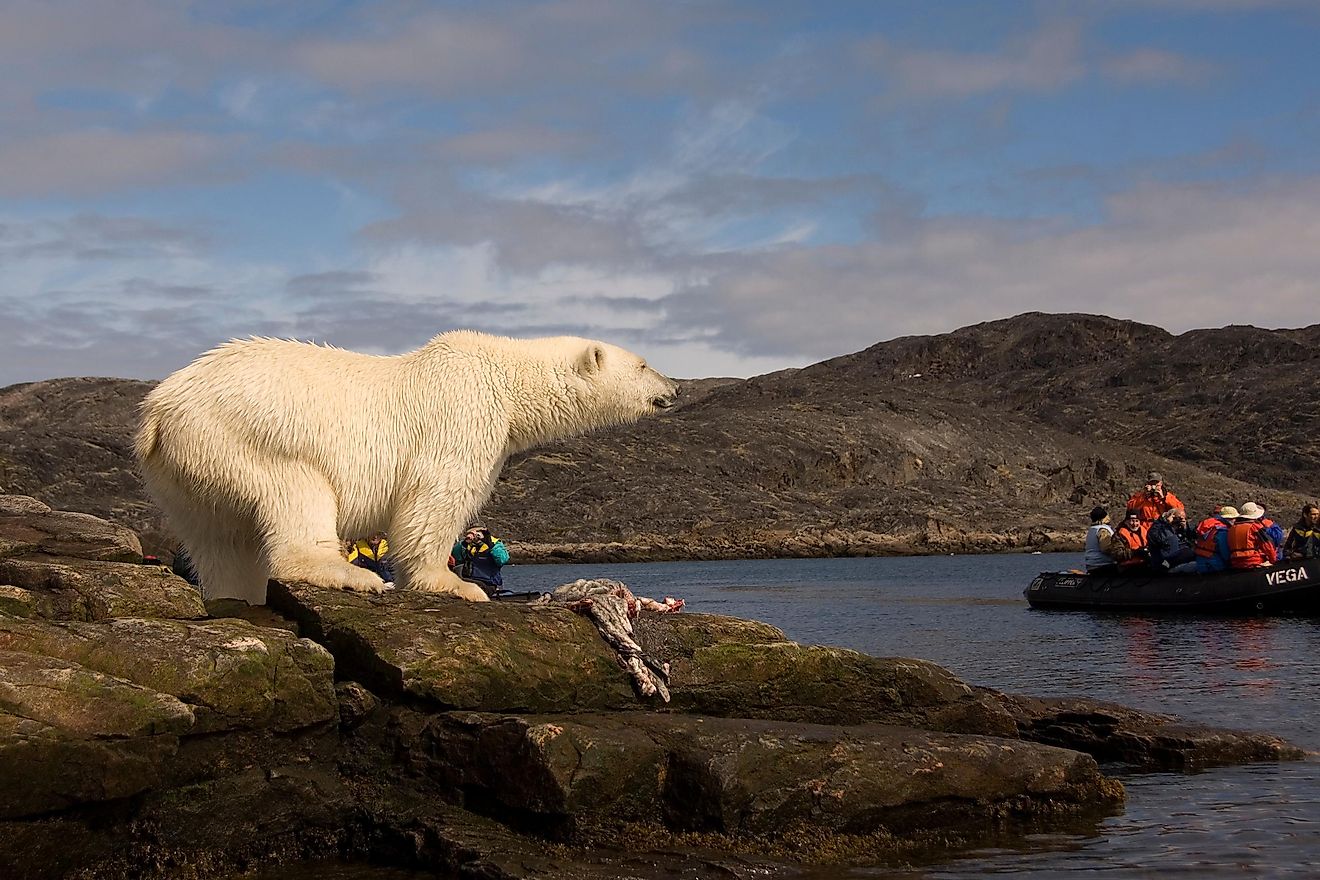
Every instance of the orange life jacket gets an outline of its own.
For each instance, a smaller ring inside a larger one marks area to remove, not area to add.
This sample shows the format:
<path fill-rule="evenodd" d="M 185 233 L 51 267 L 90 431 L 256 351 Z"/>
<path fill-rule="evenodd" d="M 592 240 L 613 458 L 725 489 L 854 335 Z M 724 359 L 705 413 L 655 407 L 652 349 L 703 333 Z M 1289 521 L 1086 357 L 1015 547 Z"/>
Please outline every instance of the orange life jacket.
<path fill-rule="evenodd" d="M 1120 567 L 1130 567 L 1145 564 L 1146 560 L 1143 555 L 1137 553 L 1145 547 L 1147 542 L 1148 524 L 1144 523 L 1139 523 L 1135 532 L 1131 530 L 1125 525 L 1121 525 L 1115 532 L 1115 537 L 1121 539 L 1132 551 L 1131 557 L 1118 563 Z"/>
<path fill-rule="evenodd" d="M 1273 544 L 1263 532 L 1265 527 L 1260 521 L 1249 521 L 1235 524 L 1228 529 L 1229 566 L 1234 569 L 1246 569 L 1258 567 L 1275 561 L 1275 554 Z"/>
<path fill-rule="evenodd" d="M 1143 490 L 1132 495 L 1127 502 L 1126 510 L 1136 510 L 1143 525 L 1148 525 L 1160 516 L 1165 511 L 1176 508 L 1182 509 L 1185 505 L 1171 492 L 1167 490 L 1162 498 L 1157 495 L 1153 496 Z"/>
<path fill-rule="evenodd" d="M 1222 529 L 1226 529 L 1227 525 L 1221 520 L 1212 517 L 1198 524 L 1196 531 L 1198 538 L 1194 546 L 1195 556 L 1203 558 L 1214 558 L 1217 553 L 1217 534 Z"/>

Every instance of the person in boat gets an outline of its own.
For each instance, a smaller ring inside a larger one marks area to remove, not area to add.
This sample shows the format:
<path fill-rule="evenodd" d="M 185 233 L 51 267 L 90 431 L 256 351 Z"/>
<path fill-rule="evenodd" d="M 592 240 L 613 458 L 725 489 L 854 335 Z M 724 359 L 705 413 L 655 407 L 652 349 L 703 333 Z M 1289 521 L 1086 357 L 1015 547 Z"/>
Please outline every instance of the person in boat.
<path fill-rule="evenodd" d="M 1300 518 L 1290 531 L 1284 545 L 1285 556 L 1289 559 L 1309 559 L 1320 558 L 1320 507 L 1313 503 L 1302 505 Z"/>
<path fill-rule="evenodd" d="M 348 561 L 357 566 L 373 571 L 385 582 L 390 583 L 394 580 L 391 563 L 387 556 L 389 549 L 387 538 L 384 532 L 374 532 L 366 538 L 354 543 L 348 554 Z"/>
<path fill-rule="evenodd" d="M 1247 502 L 1242 509 L 1244 513 L 1248 510 L 1260 510 L 1261 514 L 1260 522 L 1265 533 L 1274 545 L 1276 561 L 1284 558 L 1283 547 L 1285 540 L 1285 533 L 1282 527 L 1268 516 L 1264 506 L 1253 502 Z"/>
<path fill-rule="evenodd" d="M 1277 559 L 1277 551 L 1261 520 L 1265 512 L 1259 505 L 1249 502 L 1243 505 L 1237 520 L 1227 531 L 1227 542 L 1229 554 L 1229 568 L 1236 570 L 1240 570 L 1271 566 Z"/>
<path fill-rule="evenodd" d="M 1207 574 L 1223 572 L 1229 568 L 1229 550 L 1227 540 L 1228 528 L 1235 523 L 1239 515 L 1237 509 L 1228 505 L 1223 505 L 1215 516 L 1202 521 L 1198 526 L 1196 543 L 1194 547 L 1196 570 L 1198 574 Z"/>
<path fill-rule="evenodd" d="M 1128 509 L 1125 514 L 1124 521 L 1115 531 L 1115 540 L 1123 543 L 1126 552 L 1121 551 L 1115 554 L 1120 571 L 1127 573 L 1134 572 L 1147 563 L 1148 557 L 1147 543 L 1148 525 L 1141 520 L 1139 510 Z"/>
<path fill-rule="evenodd" d="M 1164 512 L 1177 508 L 1185 508 L 1181 501 L 1167 488 L 1161 473 L 1154 471 L 1148 473 L 1144 487 L 1128 499 L 1127 510 L 1136 510 L 1142 523 L 1149 527 Z"/>
<path fill-rule="evenodd" d="M 1148 564 L 1152 569 L 1160 573 L 1188 573 L 1195 570 L 1194 536 L 1187 531 L 1185 513 L 1181 508 L 1174 508 L 1161 514 L 1149 528 L 1147 536 Z"/>
<path fill-rule="evenodd" d="M 1236 509 L 1230 505 L 1221 505 L 1212 513 L 1197 524 L 1194 529 L 1195 536 L 1197 541 L 1201 540 L 1207 533 L 1217 528 L 1226 526 L 1236 519 L 1238 513 Z M 1224 511 L 1232 511 L 1232 516 L 1228 520 L 1224 516 Z"/>
<path fill-rule="evenodd" d="M 489 529 L 480 525 L 473 525 L 451 549 L 451 567 L 461 578 L 478 584 L 489 592 L 497 591 L 504 586 L 500 569 L 509 562 L 510 554 L 501 539 L 492 535 Z"/>
<path fill-rule="evenodd" d="M 1106 509 L 1098 505 L 1090 513 L 1091 524 L 1087 532 L 1084 557 L 1084 565 L 1088 574 L 1115 574 L 1118 570 L 1118 561 L 1115 556 L 1114 538 L 1115 532 Z"/>

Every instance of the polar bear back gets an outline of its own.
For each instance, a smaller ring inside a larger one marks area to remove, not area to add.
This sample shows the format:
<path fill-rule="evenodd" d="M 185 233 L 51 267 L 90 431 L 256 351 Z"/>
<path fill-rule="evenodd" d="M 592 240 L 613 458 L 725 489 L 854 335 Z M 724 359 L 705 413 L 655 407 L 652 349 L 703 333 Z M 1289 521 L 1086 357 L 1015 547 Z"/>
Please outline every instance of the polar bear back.
<path fill-rule="evenodd" d="M 400 462 L 410 460 L 423 433 L 417 423 L 424 419 L 436 425 L 459 425 L 463 420 L 462 403 L 456 396 L 433 401 L 425 409 L 411 404 L 401 356 L 384 357 L 283 340 L 255 339 L 228 343 L 210 352 L 166 380 L 148 396 L 138 454 L 144 461 L 157 454 L 213 498 L 240 501 L 233 492 L 261 472 L 261 462 L 273 460 L 301 461 L 324 473 L 343 499 L 361 499 L 379 506 L 378 493 L 397 479 Z M 448 366 L 455 387 L 464 380 L 462 363 Z M 152 423 L 163 427 L 155 445 L 148 431 Z M 493 424 L 487 434 L 500 433 Z"/>

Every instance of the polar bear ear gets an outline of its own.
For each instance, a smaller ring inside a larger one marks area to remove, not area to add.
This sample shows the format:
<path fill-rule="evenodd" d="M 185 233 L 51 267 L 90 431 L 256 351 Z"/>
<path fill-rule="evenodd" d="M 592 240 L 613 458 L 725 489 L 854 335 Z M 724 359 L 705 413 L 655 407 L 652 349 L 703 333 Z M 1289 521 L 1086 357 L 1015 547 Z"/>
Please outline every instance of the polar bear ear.
<path fill-rule="evenodd" d="M 577 366 L 579 372 L 585 375 L 591 375 L 599 372 L 604 368 L 605 352 L 602 346 L 593 344 L 588 346 L 580 355 Z"/>

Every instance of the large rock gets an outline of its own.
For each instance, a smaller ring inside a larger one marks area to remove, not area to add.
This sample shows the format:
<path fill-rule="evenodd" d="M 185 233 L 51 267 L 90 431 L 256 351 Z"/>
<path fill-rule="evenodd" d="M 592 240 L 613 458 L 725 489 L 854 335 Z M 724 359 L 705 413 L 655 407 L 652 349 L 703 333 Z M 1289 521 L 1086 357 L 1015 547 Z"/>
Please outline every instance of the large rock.
<path fill-rule="evenodd" d="M 82 737 L 135 737 L 188 732 L 194 726 L 194 710 L 174 696 L 166 694 L 56 658 L 6 650 L 0 652 L 0 706 L 7 713 Z"/>
<path fill-rule="evenodd" d="M 95 561 L 38 555 L 21 558 L 0 559 L 0 610 L 17 616 L 64 620 L 97 621 L 120 617 L 141 617 L 199 619 L 208 615 L 199 590 L 161 566 Z"/>
<path fill-rule="evenodd" d="M 1111 808 L 1122 801 L 1122 786 L 1102 776 L 1094 759 L 1074 751 L 993 737 L 947 735 L 888 725 L 821 725 L 638 712 L 627 714 L 518 717 L 455 713 L 433 717 L 417 735 L 417 762 L 428 772 L 477 801 L 513 815 L 540 814 L 543 822 L 572 834 L 636 821 L 679 831 L 706 831 L 763 837 L 806 825 L 837 833 L 866 834 L 881 830 L 908 835 L 934 826 L 968 828 L 987 826 L 1008 815 L 1020 818 Z"/>
<path fill-rule="evenodd" d="M 636 707 L 637 702 L 626 674 L 588 621 L 562 607 L 542 608 L 516 603 L 471 603 L 453 597 L 415 592 L 389 592 L 375 596 L 270 582 L 267 603 L 298 620 L 303 632 L 332 650 L 342 677 L 352 678 L 391 698 L 415 700 L 438 709 L 550 712 Z"/>
<path fill-rule="evenodd" d="M 1014 718 L 996 700 L 973 690 L 946 670 L 930 662 L 904 658 L 878 658 L 841 648 L 798 645 L 767 625 L 710 615 L 685 613 L 677 615 L 641 615 L 636 626 L 640 643 L 649 651 L 671 662 L 672 707 L 679 711 L 728 717 L 763 718 L 829 724 L 892 723 L 952 732 L 1016 736 Z"/>
<path fill-rule="evenodd" d="M 193 728 L 194 712 L 179 699 L 57 659 L 20 652 L 0 651 L 0 819 L 47 812 L 86 802 L 119 798 L 139 793 L 158 783 L 165 760 L 177 750 L 177 736 Z"/>
<path fill-rule="evenodd" d="M 0 557 L 34 553 L 72 556 L 103 561 L 142 562 L 142 548 L 137 535 L 129 529 L 84 513 L 53 511 L 37 500 L 26 496 L 0 495 Z"/>
<path fill-rule="evenodd" d="M 1140 711 L 1116 704 L 1082 698 L 1040 698 L 998 695 L 1015 717 L 1023 738 L 1083 751 L 1102 761 L 1125 763 L 1144 770 L 1199 770 L 1214 766 L 1264 761 L 1303 760 L 1306 752 L 1274 735 L 1183 723 L 1172 716 Z"/>
<path fill-rule="evenodd" d="M 653 656 L 671 663 L 672 704 L 639 701 L 619 663 L 588 621 L 562 607 L 480 604 L 420 593 L 359 594 L 271 584 L 271 609 L 218 601 L 206 609 L 195 590 L 159 568 L 113 561 L 91 526 L 75 541 L 38 501 L 0 497 L 0 517 L 45 518 L 46 538 L 19 522 L 0 534 L 0 874 L 22 880 L 203 877 L 245 871 L 264 861 L 348 853 L 472 876 L 602 878 L 636 870 L 693 877 L 723 876 L 739 865 L 773 873 L 777 856 L 808 861 L 840 851 L 872 860 L 917 846 L 956 847 L 984 831 L 1115 807 L 1122 793 L 1087 754 L 1151 764 L 1291 758 L 1300 754 L 1279 740 L 1178 725 L 1173 719 L 1082 701 L 1035 701 L 968 686 L 934 664 L 793 643 L 771 625 L 710 615 L 642 613 L 636 636 Z M 549 846 L 539 835 L 644 850 L 635 860 Z M 502 819 L 504 827 L 480 819 L 459 804 Z M 784 840 L 809 841 L 806 849 L 776 850 Z"/>
<path fill-rule="evenodd" d="M 122 618 L 101 622 L 50 622 L 0 618 L 0 650 L 18 651 L 56 658 L 178 698 L 192 706 L 197 718 L 191 733 L 253 728 L 287 731 L 334 719 L 338 714 L 333 684 L 333 660 L 322 647 L 281 630 L 263 629 L 233 618 L 205 622 Z"/>
<path fill-rule="evenodd" d="M 135 616 L 197 619 L 207 615 L 198 590 L 160 566 L 142 565 L 141 545 L 131 530 L 85 514 L 54 511 L 35 499 L 26 496 L 0 495 L 0 614 L 58 620 L 103 620 L 115 617 Z"/>

